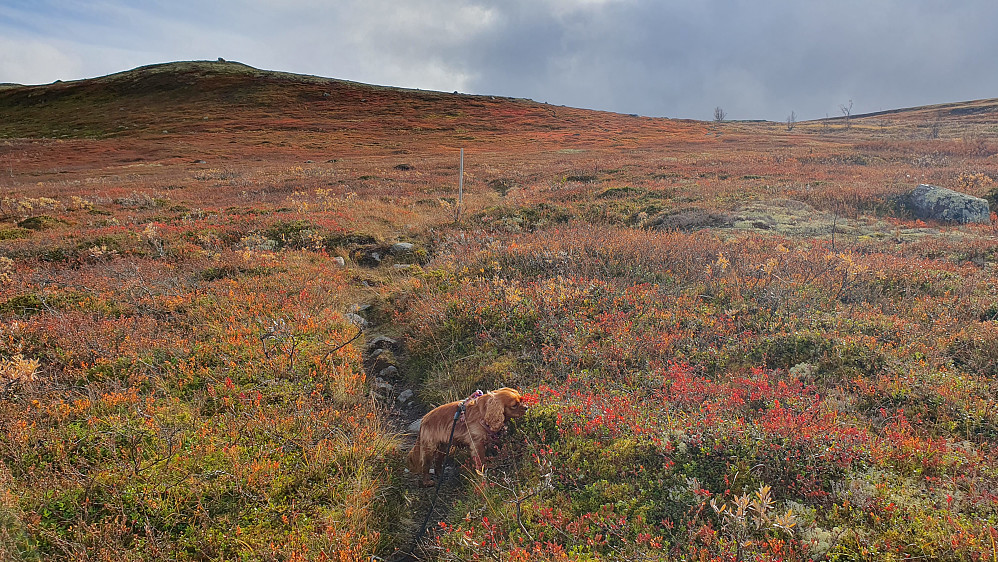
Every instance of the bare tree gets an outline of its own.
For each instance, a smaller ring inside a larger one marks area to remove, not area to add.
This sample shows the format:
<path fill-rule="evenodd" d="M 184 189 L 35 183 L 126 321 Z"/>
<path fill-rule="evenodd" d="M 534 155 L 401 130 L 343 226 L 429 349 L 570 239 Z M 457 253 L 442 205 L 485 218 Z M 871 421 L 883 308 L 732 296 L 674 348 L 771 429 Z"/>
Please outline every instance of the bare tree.
<path fill-rule="evenodd" d="M 839 108 L 843 115 L 845 119 L 845 126 L 847 129 L 851 127 L 851 119 L 850 121 L 853 105 L 853 101 L 849 100 L 848 106 L 840 104 Z"/>
<path fill-rule="evenodd" d="M 720 106 L 716 106 L 714 110 L 714 121 L 717 123 L 721 123 L 725 121 L 726 117 L 726 113 Z"/>
<path fill-rule="evenodd" d="M 796 114 L 793 110 L 787 118 L 786 123 L 787 131 L 790 132 L 795 128 L 797 120 L 796 118 Z"/>

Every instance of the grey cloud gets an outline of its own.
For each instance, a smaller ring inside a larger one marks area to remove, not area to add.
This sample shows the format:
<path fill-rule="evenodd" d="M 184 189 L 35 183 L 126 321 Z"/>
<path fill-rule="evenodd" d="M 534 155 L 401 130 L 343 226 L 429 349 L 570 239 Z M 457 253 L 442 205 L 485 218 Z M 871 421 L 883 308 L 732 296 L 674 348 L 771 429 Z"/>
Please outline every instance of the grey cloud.
<path fill-rule="evenodd" d="M 998 20 L 998 4 L 992 1 L 886 0 L 877 1 L 739 0 L 504 0 L 223 0 L 215 2 L 128 3 L 120 0 L 86 3 L 64 0 L 41 0 L 0 6 L 0 35 L 20 41 L 17 59 L 0 56 L 0 81 L 24 81 L 23 76 L 68 79 L 82 76 L 56 75 L 71 68 L 90 77 L 152 62 L 221 56 L 261 67 L 391 85 L 524 97 L 560 104 L 640 114 L 709 119 L 714 105 L 724 106 L 731 118 L 782 119 L 793 110 L 803 119 L 838 114 L 838 105 L 854 99 L 856 112 L 998 96 L 998 62 L 993 22 Z"/>

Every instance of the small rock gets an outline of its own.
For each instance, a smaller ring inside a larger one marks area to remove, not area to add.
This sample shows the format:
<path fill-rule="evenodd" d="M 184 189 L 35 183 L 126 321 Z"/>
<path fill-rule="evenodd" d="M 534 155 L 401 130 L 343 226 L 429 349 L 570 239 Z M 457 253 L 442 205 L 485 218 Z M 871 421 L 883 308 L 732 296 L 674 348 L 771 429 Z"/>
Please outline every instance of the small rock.
<path fill-rule="evenodd" d="M 411 423 L 408 427 L 409 432 L 416 433 L 418 433 L 419 430 L 421 425 L 421 419 L 417 419 L 417 420 Z"/>
<path fill-rule="evenodd" d="M 365 328 L 369 326 L 369 322 L 365 319 L 357 314 L 353 313 L 346 313 L 345 316 L 351 323 L 360 327 Z"/>
<path fill-rule="evenodd" d="M 379 371 L 379 377 L 386 378 L 393 377 L 397 376 L 398 372 L 397 367 L 393 366 L 389 366 Z"/>
<path fill-rule="evenodd" d="M 358 248 L 351 251 L 351 258 L 359 265 L 366 267 L 377 267 L 382 262 L 382 254 L 378 249 L 368 248 Z"/>
<path fill-rule="evenodd" d="M 392 245 L 390 250 L 392 254 L 396 255 L 409 253 L 413 251 L 414 245 L 411 243 L 403 242 L 399 242 Z"/>
<path fill-rule="evenodd" d="M 390 354 L 385 354 L 374 360 L 367 368 L 367 373 L 388 374 L 383 372 L 389 367 L 395 366 L 392 355 Z"/>
<path fill-rule="evenodd" d="M 310 164 L 314 163 L 314 161 L 312 160 L 307 160 L 303 163 Z"/>
<path fill-rule="evenodd" d="M 379 377 L 376 377 L 375 385 L 375 389 L 380 390 L 393 391 L 394 386 L 383 379 Z"/>
<path fill-rule="evenodd" d="M 344 258 L 340 256 L 337 256 L 333 258 L 333 260 L 338 266 L 343 267 L 345 266 L 345 262 Z"/>
<path fill-rule="evenodd" d="M 400 404 L 404 404 L 408 402 L 413 398 L 414 394 L 411 389 L 406 389 L 399 394 L 397 400 Z"/>
<path fill-rule="evenodd" d="M 199 160 L 201 159 L 193 161 L 193 164 L 204 164 L 208 163 L 204 160 Z"/>
<path fill-rule="evenodd" d="M 352 312 L 357 313 L 365 311 L 371 308 L 371 305 L 367 304 L 354 304 L 349 307 L 349 311 Z"/>
<path fill-rule="evenodd" d="M 370 355 L 370 359 L 372 359 L 373 360 L 386 353 L 386 349 L 382 348 L 381 348 L 374 350 Z"/>
<path fill-rule="evenodd" d="M 369 350 L 386 349 L 397 349 L 399 345 L 397 341 L 383 335 L 379 335 L 369 341 L 368 346 Z"/>

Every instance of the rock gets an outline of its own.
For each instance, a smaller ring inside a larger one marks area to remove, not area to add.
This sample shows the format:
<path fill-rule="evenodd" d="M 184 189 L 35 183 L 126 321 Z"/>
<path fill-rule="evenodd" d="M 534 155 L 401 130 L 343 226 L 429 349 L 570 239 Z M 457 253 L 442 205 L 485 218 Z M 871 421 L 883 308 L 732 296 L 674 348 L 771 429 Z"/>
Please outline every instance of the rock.
<path fill-rule="evenodd" d="M 344 316 L 353 324 L 359 326 L 357 327 L 365 328 L 369 326 L 369 322 L 365 319 L 357 314 L 353 313 L 346 313 Z"/>
<path fill-rule="evenodd" d="M 208 163 L 204 160 L 198 159 L 200 160 L 197 160 L 193 161 L 193 164 L 204 164 Z"/>
<path fill-rule="evenodd" d="M 918 218 L 959 224 L 974 223 L 990 223 L 990 211 L 988 202 L 983 199 L 944 188 L 926 184 L 920 184 L 902 197 L 902 203 Z"/>
<path fill-rule="evenodd" d="M 397 367 L 393 366 L 389 366 L 379 371 L 379 377 L 384 378 L 395 377 L 398 373 Z"/>
<path fill-rule="evenodd" d="M 391 253 L 395 255 L 411 253 L 413 251 L 414 245 L 411 243 L 403 242 L 399 242 L 392 245 L 390 249 Z"/>
<path fill-rule="evenodd" d="M 376 356 L 370 358 L 367 364 L 367 372 L 372 373 L 381 374 L 381 376 L 390 376 L 384 372 L 390 367 L 396 366 L 397 363 L 393 353 L 389 350 L 381 349 Z"/>
<path fill-rule="evenodd" d="M 354 304 L 349 307 L 349 311 L 352 312 L 357 313 L 365 311 L 371 308 L 371 304 Z"/>
<path fill-rule="evenodd" d="M 386 369 L 396 365 L 393 354 L 389 353 L 386 353 L 379 356 L 371 362 L 368 368 L 368 372 L 383 374 Z"/>
<path fill-rule="evenodd" d="M 379 335 L 368 341 L 368 349 L 372 351 L 379 349 L 397 349 L 399 345 L 397 341 L 383 335 Z"/>
<path fill-rule="evenodd" d="M 394 386 L 383 379 L 379 377 L 376 377 L 374 388 L 378 390 L 384 390 L 389 392 L 393 390 Z"/>
<path fill-rule="evenodd" d="M 385 353 L 386 353 L 386 349 L 382 348 L 380 348 L 375 350 L 369 355 L 372 360 L 377 358 Z"/>
<path fill-rule="evenodd" d="M 341 267 L 345 267 L 345 262 L 344 258 L 340 256 L 337 256 L 333 258 L 333 260 L 337 265 Z"/>
<path fill-rule="evenodd" d="M 397 400 L 400 404 L 404 404 L 408 402 L 413 398 L 414 394 L 411 389 L 406 389 L 399 394 Z"/>
<path fill-rule="evenodd" d="M 388 367 L 395 365 L 394 356 L 390 353 L 385 353 L 378 356 L 371 361 L 368 367 L 368 372 L 373 373 L 379 373 Z"/>
<path fill-rule="evenodd" d="M 357 264 L 366 267 L 376 267 L 382 262 L 382 254 L 379 248 L 357 248 L 351 252 L 351 256 Z"/>
<path fill-rule="evenodd" d="M 411 423 L 408 427 L 408 431 L 412 433 L 418 433 L 421 425 L 421 419 L 417 419 L 417 420 Z"/>

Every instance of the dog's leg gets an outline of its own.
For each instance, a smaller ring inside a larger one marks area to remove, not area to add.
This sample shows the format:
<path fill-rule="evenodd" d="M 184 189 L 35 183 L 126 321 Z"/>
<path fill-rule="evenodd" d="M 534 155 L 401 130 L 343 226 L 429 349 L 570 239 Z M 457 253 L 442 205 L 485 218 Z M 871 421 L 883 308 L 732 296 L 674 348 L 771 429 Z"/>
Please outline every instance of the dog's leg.
<path fill-rule="evenodd" d="M 484 465 L 485 446 L 484 439 L 478 442 L 474 442 L 470 448 L 476 471 L 482 472 Z"/>
<path fill-rule="evenodd" d="M 407 459 L 407 463 L 411 472 L 418 475 L 420 479 L 420 485 L 424 487 L 429 487 L 435 484 L 429 475 L 430 463 L 428 461 L 425 448 L 417 441 L 413 448 L 410 452 Z"/>
<path fill-rule="evenodd" d="M 435 476 L 437 480 L 443 478 L 444 462 L 446 458 L 446 453 L 438 448 L 434 453 L 433 460 L 433 464 L 435 471 Z"/>
<path fill-rule="evenodd" d="M 422 462 L 423 462 L 422 469 L 422 475 L 421 486 L 426 487 L 431 487 L 436 484 L 435 480 L 430 476 L 430 468 L 436 462 L 436 458 L 439 454 L 434 447 L 433 453 L 428 453 L 424 448 Z M 436 479 L 440 477 L 439 473 L 440 471 L 438 467 L 435 474 Z"/>

